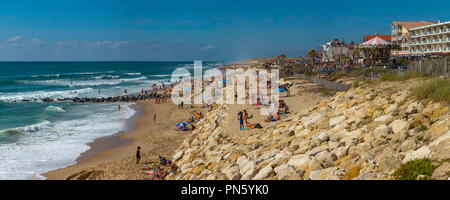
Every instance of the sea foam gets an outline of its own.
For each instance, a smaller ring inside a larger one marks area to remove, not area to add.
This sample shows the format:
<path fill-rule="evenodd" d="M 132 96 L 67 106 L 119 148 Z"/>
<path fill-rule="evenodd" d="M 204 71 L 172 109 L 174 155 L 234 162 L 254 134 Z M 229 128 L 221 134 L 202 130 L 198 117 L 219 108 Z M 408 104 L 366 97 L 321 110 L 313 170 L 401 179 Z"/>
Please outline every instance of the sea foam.
<path fill-rule="evenodd" d="M 94 89 L 90 88 L 85 88 L 83 89 L 75 90 L 53 91 L 35 91 L 31 92 L 13 93 L 0 93 L 0 101 L 6 102 L 10 102 L 26 100 L 32 100 L 36 99 L 38 101 L 45 98 L 49 98 L 55 100 L 58 98 L 73 98 L 81 96 L 79 95 L 87 94 L 94 91 Z"/>
<path fill-rule="evenodd" d="M 86 117 L 79 119 L 70 119 L 51 121 L 46 121 L 30 126 L 15 128 L 26 134 L 15 143 L 0 144 L 1 159 L 0 166 L 0 179 L 45 179 L 41 174 L 53 170 L 75 164 L 78 156 L 89 149 L 88 143 L 97 138 L 110 135 L 125 130 L 126 120 L 133 116 L 137 112 L 131 108 L 131 104 L 123 104 L 121 111 L 118 111 L 116 105 L 108 104 L 75 105 L 67 114 L 77 112 L 79 114 L 86 115 Z"/>

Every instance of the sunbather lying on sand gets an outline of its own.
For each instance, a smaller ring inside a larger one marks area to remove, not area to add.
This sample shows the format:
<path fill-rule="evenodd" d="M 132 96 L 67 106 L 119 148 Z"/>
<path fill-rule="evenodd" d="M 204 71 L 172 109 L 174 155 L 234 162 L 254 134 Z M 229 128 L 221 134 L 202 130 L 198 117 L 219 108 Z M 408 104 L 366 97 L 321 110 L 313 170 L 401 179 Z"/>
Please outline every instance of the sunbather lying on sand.
<path fill-rule="evenodd" d="M 266 118 L 265 122 L 271 122 L 275 121 L 280 120 L 280 115 L 272 116 L 274 115 L 270 115 Z"/>
<path fill-rule="evenodd" d="M 176 173 L 177 169 L 178 171 L 178 166 L 174 163 L 172 161 L 169 165 L 169 173 Z"/>
<path fill-rule="evenodd" d="M 160 161 L 160 164 L 165 165 L 167 164 L 167 159 L 164 157 L 158 156 Z"/>
<path fill-rule="evenodd" d="M 259 123 L 258 123 L 254 124 L 248 124 L 247 126 L 247 130 L 249 129 L 260 128 L 258 129 L 263 128 Z"/>

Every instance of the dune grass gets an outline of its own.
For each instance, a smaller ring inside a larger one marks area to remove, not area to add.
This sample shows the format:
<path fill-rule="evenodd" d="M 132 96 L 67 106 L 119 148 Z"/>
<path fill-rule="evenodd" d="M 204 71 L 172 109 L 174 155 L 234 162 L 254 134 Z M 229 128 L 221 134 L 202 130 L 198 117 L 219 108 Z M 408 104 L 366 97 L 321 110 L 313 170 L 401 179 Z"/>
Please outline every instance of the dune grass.
<path fill-rule="evenodd" d="M 436 78 L 414 89 L 412 95 L 416 97 L 417 99 L 422 100 L 430 100 L 436 102 L 443 102 L 449 104 L 450 104 L 450 81 L 448 80 L 442 79 L 438 79 Z"/>
<path fill-rule="evenodd" d="M 393 174 L 394 178 L 397 180 L 428 180 L 432 179 L 432 175 L 433 171 L 439 166 L 433 165 L 431 160 L 427 158 L 422 158 L 424 159 L 417 159 L 409 161 L 404 164 L 401 165 Z"/>
<path fill-rule="evenodd" d="M 418 72 L 414 71 L 410 71 L 400 72 L 400 73 L 394 70 L 391 70 L 391 71 L 385 74 L 384 74 L 380 77 L 380 81 L 404 81 L 412 78 L 423 77 L 424 75 Z"/>

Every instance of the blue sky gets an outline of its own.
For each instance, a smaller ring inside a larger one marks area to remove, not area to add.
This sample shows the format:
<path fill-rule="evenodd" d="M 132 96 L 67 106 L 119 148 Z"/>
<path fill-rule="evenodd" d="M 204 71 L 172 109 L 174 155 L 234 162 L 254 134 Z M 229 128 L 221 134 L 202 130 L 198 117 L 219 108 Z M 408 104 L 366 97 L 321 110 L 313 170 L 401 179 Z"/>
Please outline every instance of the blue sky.
<path fill-rule="evenodd" d="M 315 37 L 323 42 L 336 38 L 358 42 L 367 34 L 390 34 L 390 22 L 395 21 L 425 21 L 450 20 L 450 1 L 418 1 L 414 0 L 402 1 L 374 1 L 373 5 L 357 1 L 222 1 L 127 1 L 101 0 L 24 1 L 1 1 L 0 6 L 0 61 L 11 60 L 27 61 L 38 60 L 192 60 L 200 59 L 209 60 L 235 61 L 249 58 L 275 56 L 283 53 L 291 57 L 304 56 L 309 49 L 318 47 Z"/>

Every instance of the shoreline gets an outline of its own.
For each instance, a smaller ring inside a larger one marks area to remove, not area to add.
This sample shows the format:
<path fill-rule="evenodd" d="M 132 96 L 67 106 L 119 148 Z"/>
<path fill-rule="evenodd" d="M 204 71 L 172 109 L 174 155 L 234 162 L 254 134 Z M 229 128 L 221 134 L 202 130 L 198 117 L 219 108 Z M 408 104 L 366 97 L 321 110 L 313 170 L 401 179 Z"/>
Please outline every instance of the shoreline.
<path fill-rule="evenodd" d="M 144 109 L 145 105 L 140 103 L 135 104 L 130 107 L 136 111 L 136 112 L 131 118 L 126 120 L 125 130 L 118 132 L 108 136 L 104 136 L 99 138 L 97 138 L 93 141 L 86 144 L 91 148 L 86 151 L 81 153 L 76 159 L 75 165 L 83 161 L 93 157 L 101 152 L 109 150 L 123 146 L 132 144 L 133 140 L 126 138 L 121 138 L 122 134 L 123 135 L 129 134 L 132 130 L 136 128 L 138 119 L 142 117 L 145 113 Z"/>
<path fill-rule="evenodd" d="M 142 130 L 150 127 L 147 125 L 153 123 L 144 123 L 150 119 L 153 120 L 153 109 L 158 113 L 164 113 L 167 115 L 174 115 L 171 117 L 166 116 L 164 117 L 157 116 L 157 121 L 162 119 L 165 123 L 163 125 L 148 129 L 148 131 L 159 133 L 167 132 L 169 126 L 174 126 L 177 122 L 187 120 L 190 114 L 185 112 L 180 113 L 179 108 L 171 102 L 157 104 L 153 103 L 154 99 L 137 100 L 136 104 L 132 106 L 137 112 L 134 116 L 126 120 L 126 129 L 111 135 L 98 138 L 87 144 L 91 148 L 80 154 L 76 159 L 75 164 L 43 173 L 39 174 L 47 180 L 65 180 L 73 177 L 88 170 L 97 168 L 101 165 L 107 165 L 113 162 L 123 161 L 129 159 L 135 159 L 136 146 L 144 147 L 149 145 L 141 144 L 143 141 L 143 135 Z M 152 150 L 161 153 L 159 154 L 170 159 L 173 155 L 176 148 L 184 141 L 184 137 L 180 137 L 176 146 L 171 149 L 172 154 L 167 155 L 168 151 L 164 151 L 172 142 L 166 141 L 154 144 L 150 144 Z M 145 157 L 146 151 L 142 149 L 141 154 L 142 159 L 145 163 Z M 162 146 L 159 151 L 156 146 Z M 159 155 L 153 155 L 153 160 L 154 158 Z M 126 156 L 124 152 L 129 152 Z M 200 107 L 196 110 L 202 110 Z M 166 107 L 161 109 L 161 106 Z M 189 108 L 183 108 L 183 110 Z"/>
<path fill-rule="evenodd" d="M 157 133 L 163 131 L 173 124 L 175 119 L 169 114 L 177 113 L 177 106 L 170 103 L 155 104 L 151 101 L 146 101 L 142 102 L 137 102 L 136 106 L 142 109 L 132 118 L 137 118 L 134 120 L 129 120 L 128 124 L 129 132 L 124 131 L 112 135 L 99 138 L 88 144 L 92 148 L 87 151 L 82 153 L 77 159 L 77 162 L 73 165 L 57 169 L 40 174 L 48 180 L 64 180 L 71 176 L 71 175 L 109 163 L 126 159 L 134 160 L 136 146 L 141 146 L 142 150 L 141 156 L 154 146 L 156 145 L 148 142 L 147 144 L 146 139 L 149 133 Z M 157 124 L 149 123 L 153 120 L 154 113 L 157 113 Z M 160 155 L 165 155 L 163 150 Z M 153 137 L 158 138 L 156 134 Z M 181 116 L 180 113 L 176 114 Z"/>

